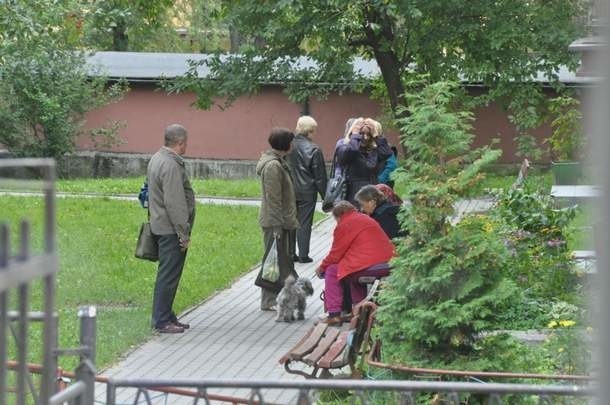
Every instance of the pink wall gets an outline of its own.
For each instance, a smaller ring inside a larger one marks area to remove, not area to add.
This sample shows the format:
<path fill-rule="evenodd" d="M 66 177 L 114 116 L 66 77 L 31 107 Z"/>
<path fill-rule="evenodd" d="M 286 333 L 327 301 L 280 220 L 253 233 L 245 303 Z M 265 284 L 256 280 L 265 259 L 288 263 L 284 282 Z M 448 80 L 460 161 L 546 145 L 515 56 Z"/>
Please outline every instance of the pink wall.
<path fill-rule="evenodd" d="M 193 94 L 167 95 L 153 84 L 133 83 L 130 90 L 121 101 L 88 113 L 86 127 L 98 127 L 108 120 L 122 121 L 127 125 L 119 131 L 121 137 L 126 143 L 105 151 L 123 152 L 154 153 L 163 142 L 163 129 L 171 123 L 182 123 L 190 132 L 187 156 L 192 157 L 218 159 L 235 159 L 256 160 L 261 152 L 269 147 L 266 140 L 272 126 L 283 126 L 293 130 L 303 107 L 288 100 L 279 87 L 265 87 L 256 96 L 239 98 L 230 108 L 223 111 L 216 106 L 209 111 L 199 110 L 190 105 L 195 99 Z M 348 117 L 363 116 L 377 117 L 381 111 L 379 105 L 362 94 L 341 95 L 331 95 L 325 100 L 312 99 L 310 103 L 310 114 L 318 121 L 318 132 L 314 139 L 322 148 L 327 159 L 331 159 L 336 140 L 342 136 Z M 500 146 L 504 151 L 501 162 L 514 162 L 520 159 L 514 156 L 516 132 L 508 120 L 507 115 L 496 103 L 475 110 L 475 146 L 487 144 L 494 138 L 500 138 Z M 547 126 L 534 132 L 541 142 L 550 132 Z M 88 140 L 82 139 L 78 149 L 87 150 L 94 149 Z M 392 144 L 397 145 L 398 141 L 396 134 L 390 131 L 388 136 Z M 481 92 L 476 87 L 471 92 Z"/>

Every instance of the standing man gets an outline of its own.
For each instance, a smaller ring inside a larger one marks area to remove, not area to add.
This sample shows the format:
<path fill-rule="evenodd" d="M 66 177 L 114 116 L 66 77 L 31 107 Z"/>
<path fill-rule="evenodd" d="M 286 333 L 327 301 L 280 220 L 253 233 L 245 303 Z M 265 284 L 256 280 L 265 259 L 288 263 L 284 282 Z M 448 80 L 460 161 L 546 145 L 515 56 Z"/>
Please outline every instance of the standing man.
<path fill-rule="evenodd" d="M 301 116 L 297 122 L 293 144 L 293 150 L 288 154 L 287 159 L 290 165 L 295 189 L 297 209 L 297 216 L 300 226 L 296 234 L 296 240 L 299 254 L 294 256 L 294 260 L 303 263 L 309 263 L 313 261 L 309 254 L 311 231 L 315 206 L 318 193 L 323 200 L 327 184 L 327 176 L 323 153 L 318 146 L 311 139 L 317 128 L 317 122 L 310 116 Z"/>
<path fill-rule="evenodd" d="M 195 204 L 194 193 L 186 173 L 183 157 L 187 147 L 187 131 L 182 125 L 172 124 L 165 129 L 164 145 L 151 159 L 148 166 L 147 175 L 149 187 L 149 208 L 151 229 L 158 243 L 159 249 L 159 263 L 153 298 L 152 327 L 161 333 L 182 333 L 191 326 L 179 322 L 172 308 L 184 265 L 195 216 Z"/>

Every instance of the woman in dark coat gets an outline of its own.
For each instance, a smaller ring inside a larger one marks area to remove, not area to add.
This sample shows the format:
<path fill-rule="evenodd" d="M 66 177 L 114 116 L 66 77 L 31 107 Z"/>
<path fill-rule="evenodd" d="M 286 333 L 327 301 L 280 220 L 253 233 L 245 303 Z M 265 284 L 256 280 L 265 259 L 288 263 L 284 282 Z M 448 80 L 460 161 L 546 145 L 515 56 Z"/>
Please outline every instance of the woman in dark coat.
<path fill-rule="evenodd" d="M 361 188 L 356 194 L 355 198 L 359 203 L 362 211 L 370 216 L 378 222 L 386 234 L 391 239 L 404 235 L 400 228 L 400 224 L 398 220 L 397 215 L 400 209 L 399 205 L 391 203 L 381 191 L 376 186 L 368 185 Z"/>
<path fill-rule="evenodd" d="M 272 245 L 274 239 L 276 240 L 280 278 L 274 283 L 263 280 L 260 273 L 254 283 L 262 288 L 261 301 L 261 311 L 274 311 L 276 307 L 276 296 L 283 286 L 285 280 L 289 275 L 298 276 L 294 269 L 295 231 L 299 225 L 296 213 L 296 198 L 288 164 L 284 158 L 290 150 L 294 136 L 292 132 L 284 128 L 273 128 L 268 139 L 271 149 L 263 152 L 256 168 L 257 174 L 261 177 L 262 197 L 261 206 L 259 214 L 259 223 L 262 229 L 265 246 L 265 255 L 267 255 Z"/>
<path fill-rule="evenodd" d="M 360 118 L 353 121 L 346 133 L 344 138 L 338 141 L 336 147 L 336 152 L 338 164 L 346 178 L 346 194 L 345 199 L 357 205 L 357 201 L 355 195 L 361 187 L 371 184 L 377 184 L 377 177 L 387 158 L 393 153 L 386 138 L 377 131 L 375 121 L 369 118 L 365 119 Z"/>

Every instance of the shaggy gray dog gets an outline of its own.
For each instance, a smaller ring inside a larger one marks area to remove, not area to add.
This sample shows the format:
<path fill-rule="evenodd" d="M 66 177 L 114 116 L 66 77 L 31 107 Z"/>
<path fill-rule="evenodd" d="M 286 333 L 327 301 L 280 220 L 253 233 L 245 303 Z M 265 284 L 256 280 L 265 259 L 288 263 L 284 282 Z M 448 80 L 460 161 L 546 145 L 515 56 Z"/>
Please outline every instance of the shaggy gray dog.
<path fill-rule="evenodd" d="M 304 320 L 304 313 L 306 306 L 306 297 L 313 295 L 314 290 L 309 279 L 302 277 L 296 279 L 292 276 L 288 276 L 285 281 L 284 286 L 277 296 L 277 315 L 276 322 L 291 322 L 296 319 L 300 320 Z M 296 309 L 297 313 L 297 317 L 295 318 L 294 313 Z"/>

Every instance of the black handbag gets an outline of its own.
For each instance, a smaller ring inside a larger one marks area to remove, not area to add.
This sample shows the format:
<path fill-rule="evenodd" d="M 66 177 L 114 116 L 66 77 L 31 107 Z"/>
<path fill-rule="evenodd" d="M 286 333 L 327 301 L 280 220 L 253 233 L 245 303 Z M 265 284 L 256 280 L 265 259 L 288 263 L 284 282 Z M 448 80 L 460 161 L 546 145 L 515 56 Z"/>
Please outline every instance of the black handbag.
<path fill-rule="evenodd" d="M 322 210 L 325 212 L 330 212 L 334 206 L 335 202 L 345 199 L 346 193 L 346 187 L 347 187 L 345 174 L 344 172 L 336 173 L 337 157 L 336 152 L 335 152 L 331 169 L 332 176 L 328 182 L 324 198 L 322 204 Z"/>
<path fill-rule="evenodd" d="M 157 241 L 152 232 L 150 226 L 150 222 L 142 223 L 137 241 L 135 252 L 135 257 L 140 259 L 147 260 L 155 262 L 159 260 L 158 253 L 158 246 Z"/>

